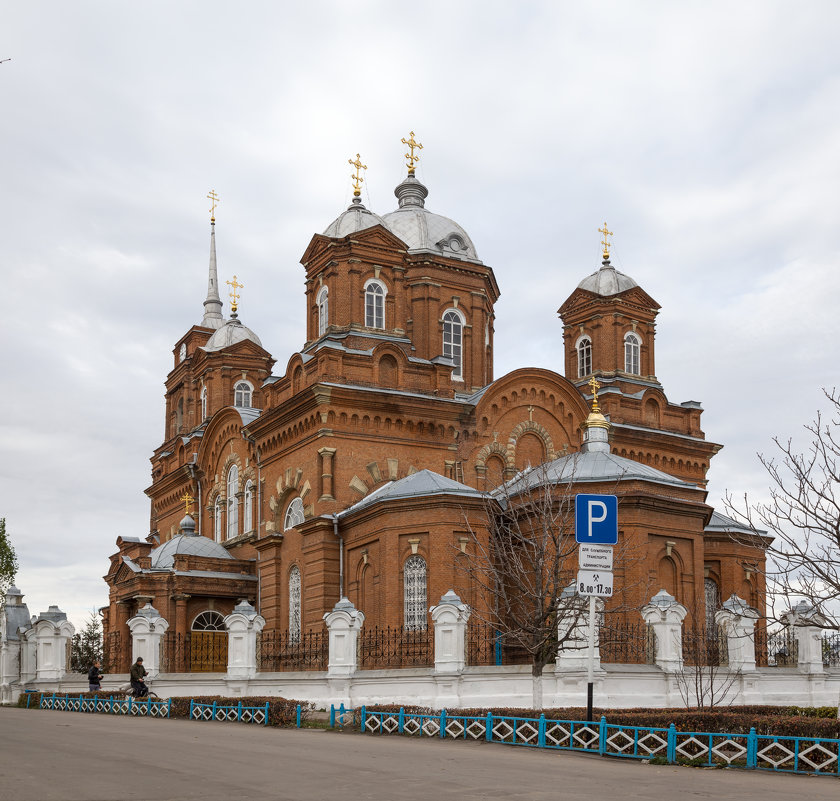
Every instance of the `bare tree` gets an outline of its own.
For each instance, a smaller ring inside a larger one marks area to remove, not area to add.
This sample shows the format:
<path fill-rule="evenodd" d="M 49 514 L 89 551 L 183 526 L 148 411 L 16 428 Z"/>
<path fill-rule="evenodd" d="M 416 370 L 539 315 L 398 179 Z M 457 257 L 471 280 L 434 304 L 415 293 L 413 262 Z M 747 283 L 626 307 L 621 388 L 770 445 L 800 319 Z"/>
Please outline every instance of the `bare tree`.
<path fill-rule="evenodd" d="M 487 509 L 485 530 L 467 524 L 470 535 L 470 555 L 461 564 L 478 598 L 472 614 L 496 630 L 502 641 L 527 653 L 531 665 L 533 708 L 542 708 L 542 676 L 545 666 L 553 662 L 563 642 L 578 636 L 576 630 L 585 624 L 585 607 L 580 596 L 567 590 L 575 581 L 578 564 L 578 548 L 574 534 L 575 465 L 580 454 L 572 454 L 562 460 L 527 469 L 493 491 Z M 622 542 L 615 560 L 626 566 L 630 557 L 630 545 Z M 572 619 L 575 623 L 558 627 L 558 618 Z M 621 606 L 611 605 L 612 612 Z"/>
<path fill-rule="evenodd" d="M 738 503 L 728 494 L 726 504 L 728 513 L 761 536 L 766 528 L 773 536 L 765 538 L 768 560 L 766 571 L 771 616 L 778 620 L 793 604 L 796 597 L 801 598 L 820 611 L 833 628 L 837 628 L 840 621 L 836 602 L 840 594 L 840 392 L 823 390 L 830 405 L 828 417 L 818 413 L 812 422 L 804 426 L 811 440 L 803 453 L 795 448 L 791 439 L 773 438 L 778 452 L 776 456 L 758 455 L 770 478 L 769 502 L 752 504 L 746 496 Z"/>

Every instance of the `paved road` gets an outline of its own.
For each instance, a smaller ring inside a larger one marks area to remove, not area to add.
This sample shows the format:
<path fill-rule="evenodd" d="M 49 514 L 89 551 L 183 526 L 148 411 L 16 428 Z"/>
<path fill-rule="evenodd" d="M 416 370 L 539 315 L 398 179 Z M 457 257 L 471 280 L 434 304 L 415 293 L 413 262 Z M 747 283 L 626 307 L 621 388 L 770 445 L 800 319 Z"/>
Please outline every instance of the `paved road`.
<path fill-rule="evenodd" d="M 0 801 L 189 801 L 235 801 L 239 799 L 290 799 L 309 801 L 338 798 L 398 801 L 405 799 L 504 799 L 602 801 L 641 799 L 691 801 L 704 798 L 780 800 L 806 796 L 811 801 L 840 798 L 838 779 L 651 765 L 577 754 L 542 751 L 483 743 L 366 736 L 317 730 L 273 729 L 249 725 L 139 719 L 76 713 L 0 708 Z"/>

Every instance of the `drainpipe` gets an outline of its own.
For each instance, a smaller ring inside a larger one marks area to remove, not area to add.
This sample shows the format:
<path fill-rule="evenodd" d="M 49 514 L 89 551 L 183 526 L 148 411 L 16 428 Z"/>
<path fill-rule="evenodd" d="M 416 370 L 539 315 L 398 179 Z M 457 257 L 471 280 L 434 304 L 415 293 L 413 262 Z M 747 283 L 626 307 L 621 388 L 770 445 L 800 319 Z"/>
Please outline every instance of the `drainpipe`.
<path fill-rule="evenodd" d="M 188 467 L 191 479 L 195 481 L 197 485 L 197 535 L 201 536 L 202 532 L 202 522 L 201 487 L 201 481 L 196 476 L 195 463 L 190 463 L 186 466 Z"/>
<path fill-rule="evenodd" d="M 261 519 L 261 454 L 254 437 L 248 435 L 247 430 L 243 428 L 242 433 L 243 439 L 253 446 L 257 465 L 257 495 L 256 499 L 257 507 L 256 535 L 259 540 L 262 522 Z M 257 578 L 258 580 L 257 589 L 256 607 L 258 614 L 261 609 L 261 586 L 260 553 L 257 549 Z"/>
<path fill-rule="evenodd" d="M 339 533 L 338 523 L 339 517 L 337 513 L 332 515 L 333 521 L 333 527 L 334 535 L 338 538 L 339 544 L 339 600 L 344 597 L 344 544 L 343 539 Z"/>

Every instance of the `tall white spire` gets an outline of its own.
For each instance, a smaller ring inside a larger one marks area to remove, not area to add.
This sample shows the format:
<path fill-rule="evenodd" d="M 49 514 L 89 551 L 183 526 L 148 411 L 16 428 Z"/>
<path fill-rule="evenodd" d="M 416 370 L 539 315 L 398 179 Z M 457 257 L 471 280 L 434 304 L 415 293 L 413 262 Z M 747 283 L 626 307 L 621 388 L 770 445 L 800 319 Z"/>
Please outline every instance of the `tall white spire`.
<path fill-rule="evenodd" d="M 219 296 L 215 239 L 215 207 L 218 200 L 215 191 L 211 190 L 208 198 L 212 200 L 213 206 L 211 213 L 210 253 L 209 266 L 208 289 L 207 297 L 204 303 L 205 311 L 201 326 L 213 329 L 219 329 L 225 322 L 222 313 L 222 303 Z"/>

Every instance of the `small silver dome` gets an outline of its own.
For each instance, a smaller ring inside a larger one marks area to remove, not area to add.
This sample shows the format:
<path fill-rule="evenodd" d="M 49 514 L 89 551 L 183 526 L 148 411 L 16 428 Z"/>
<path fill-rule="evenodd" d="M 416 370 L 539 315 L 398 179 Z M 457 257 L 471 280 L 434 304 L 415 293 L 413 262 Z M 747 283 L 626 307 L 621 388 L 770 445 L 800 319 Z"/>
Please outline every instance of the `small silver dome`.
<path fill-rule="evenodd" d="M 202 348 L 206 351 L 218 351 L 231 346 L 241 341 L 250 340 L 262 348 L 262 343 L 256 334 L 250 329 L 242 324 L 235 315 L 220 328 L 215 331 L 208 341 Z"/>
<path fill-rule="evenodd" d="M 152 550 L 150 555 L 152 568 L 163 569 L 173 568 L 174 563 L 175 554 L 185 554 L 220 559 L 233 559 L 229 552 L 220 544 L 204 536 L 177 535 L 162 545 Z"/>
<path fill-rule="evenodd" d="M 631 278 L 616 270 L 610 263 L 607 258 L 602 264 L 601 268 L 584 279 L 579 283 L 578 288 L 589 291 L 601 296 L 612 296 L 639 285 Z"/>
<path fill-rule="evenodd" d="M 333 238 L 341 238 L 353 233 L 372 227 L 378 224 L 384 224 L 381 217 L 366 209 L 359 198 L 354 198 L 351 205 L 334 221 L 324 230 L 324 235 Z"/>
<path fill-rule="evenodd" d="M 398 209 L 382 216 L 382 223 L 408 246 L 408 250 L 430 251 L 451 257 L 479 261 L 474 244 L 464 229 L 451 219 L 425 210 L 424 202 L 429 190 L 413 176 L 409 175 L 394 191 L 400 203 Z"/>

